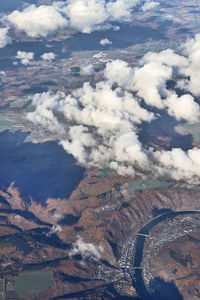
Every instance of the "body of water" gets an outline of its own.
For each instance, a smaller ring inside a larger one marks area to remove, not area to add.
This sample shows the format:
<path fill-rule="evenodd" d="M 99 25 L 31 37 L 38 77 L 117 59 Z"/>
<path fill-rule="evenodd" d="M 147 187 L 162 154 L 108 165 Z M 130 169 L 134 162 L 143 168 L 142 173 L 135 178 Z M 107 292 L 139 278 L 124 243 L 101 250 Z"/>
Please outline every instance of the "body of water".
<path fill-rule="evenodd" d="M 13 134 L 8 131 L 5 131 L 0 134 L 0 164 L 1 168 L 0 177 L 0 183 L 7 187 L 14 181 L 16 186 L 19 190 L 22 197 L 32 197 L 34 201 L 45 203 L 46 198 L 68 198 L 73 190 L 74 190 L 84 176 L 84 168 L 75 164 L 75 159 L 64 151 L 62 147 L 55 142 L 49 142 L 36 144 L 30 143 L 24 143 L 27 134 L 22 133 L 17 133 Z"/>

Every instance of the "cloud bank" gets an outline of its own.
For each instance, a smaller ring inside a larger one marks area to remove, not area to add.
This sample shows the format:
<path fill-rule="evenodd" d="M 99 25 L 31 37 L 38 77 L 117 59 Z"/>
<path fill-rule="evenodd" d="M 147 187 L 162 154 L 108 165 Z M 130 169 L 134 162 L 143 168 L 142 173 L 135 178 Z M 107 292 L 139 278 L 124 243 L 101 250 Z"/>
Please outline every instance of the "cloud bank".
<path fill-rule="evenodd" d="M 138 132 L 143 122 L 150 122 L 159 117 L 160 111 L 165 111 L 178 121 L 193 123 L 200 121 L 200 109 L 197 96 L 200 92 L 196 79 L 200 74 L 196 67 L 199 63 L 200 35 L 185 43 L 182 47 L 179 54 L 169 49 L 158 53 L 149 53 L 144 56 L 137 68 L 131 68 L 125 61 L 115 60 L 107 63 L 104 72 L 104 80 L 92 87 L 89 82 L 84 83 L 83 87 L 74 91 L 70 96 L 60 92 L 56 94 L 46 93 L 33 95 L 33 104 L 36 108 L 34 112 L 28 113 L 27 119 L 57 134 L 59 143 L 81 163 L 96 166 L 101 168 L 106 166 L 115 170 L 121 175 L 129 175 L 134 176 L 136 169 L 149 171 L 158 174 L 168 173 L 175 179 L 181 179 L 193 182 L 199 182 L 200 174 L 200 150 L 195 148 L 185 152 L 181 149 L 172 149 L 172 151 L 157 151 L 153 149 L 145 149 L 138 137 Z M 170 86 L 169 82 L 174 80 L 182 82 L 181 94 L 177 94 L 174 85 Z"/>
<path fill-rule="evenodd" d="M 4 17 L 3 21 L 26 33 L 29 37 L 36 37 L 41 36 L 45 37 L 49 34 L 55 31 L 69 26 L 76 29 L 81 32 L 86 33 L 90 33 L 95 30 L 106 28 L 105 24 L 115 21 L 120 22 L 124 22 L 131 21 L 133 14 L 133 10 L 136 6 L 140 6 L 142 10 L 147 10 L 154 9 L 158 4 L 158 2 L 151 1 L 131 0 L 117 0 L 113 1 L 99 0 L 70 0 L 62 2 L 60 1 L 55 2 L 51 5 L 42 5 L 38 7 L 34 5 L 30 5 L 22 11 L 15 10 L 9 15 Z"/>
<path fill-rule="evenodd" d="M 137 99 L 131 94 L 119 88 L 113 90 L 112 87 L 104 82 L 100 82 L 94 89 L 89 83 L 85 83 L 83 88 L 74 91 L 73 95 L 65 95 L 59 92 L 54 96 L 49 93 L 37 94 L 33 97 L 33 105 L 37 106 L 34 112 L 27 115 L 28 119 L 38 125 L 42 125 L 51 131 L 61 135 L 60 140 L 61 144 L 67 152 L 73 154 L 80 162 L 103 167 L 107 164 L 122 174 L 126 171 L 129 175 L 134 173 L 133 167 L 125 169 L 124 165 L 130 161 L 133 163 L 145 165 L 148 161 L 136 134 L 136 125 L 144 121 L 149 122 L 154 119 L 154 114 L 141 107 Z M 62 138 L 63 133 L 67 135 L 67 139 Z M 68 126 L 69 122 L 75 125 Z M 61 115 L 59 121 L 57 115 Z"/>

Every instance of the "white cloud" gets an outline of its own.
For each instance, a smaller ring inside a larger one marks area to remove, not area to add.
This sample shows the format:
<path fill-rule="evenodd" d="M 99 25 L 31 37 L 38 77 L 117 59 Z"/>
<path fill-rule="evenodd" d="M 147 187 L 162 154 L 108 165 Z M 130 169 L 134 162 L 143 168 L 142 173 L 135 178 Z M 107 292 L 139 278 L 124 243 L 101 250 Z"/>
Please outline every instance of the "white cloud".
<path fill-rule="evenodd" d="M 167 92 L 165 84 L 167 80 L 171 79 L 172 75 L 172 68 L 163 64 L 159 62 L 153 61 L 146 64 L 142 67 L 138 68 L 135 69 L 133 78 L 133 82 L 132 90 L 136 91 L 138 95 L 139 96 L 144 99 L 145 103 L 149 105 L 160 109 L 164 108 L 164 103 L 163 105 L 162 97 L 165 97 L 167 94 Z"/>
<path fill-rule="evenodd" d="M 62 232 L 62 227 L 59 225 L 53 225 L 51 229 L 47 234 L 47 236 L 50 236 L 54 234 L 58 234 Z"/>
<path fill-rule="evenodd" d="M 41 56 L 42 59 L 47 61 L 51 61 L 55 59 L 56 57 L 55 53 L 51 52 L 47 53 L 43 53 Z"/>
<path fill-rule="evenodd" d="M 80 74 L 81 73 L 83 75 L 91 75 L 95 74 L 95 72 L 94 68 L 92 64 L 88 64 L 88 65 L 81 66 Z"/>
<path fill-rule="evenodd" d="M 160 4 L 159 2 L 152 1 L 148 1 L 142 6 L 141 10 L 145 12 L 151 10 L 152 10 L 158 7 Z"/>
<path fill-rule="evenodd" d="M 137 164 L 147 164 L 146 154 L 143 151 L 142 147 L 135 132 L 135 125 L 145 121 L 149 122 L 154 118 L 154 114 L 141 107 L 139 102 L 129 93 L 119 88 L 113 90 L 110 85 L 102 82 L 97 84 L 96 88 L 92 88 L 89 83 L 85 83 L 83 88 L 74 91 L 72 95 L 65 96 L 62 92 L 52 96 L 48 93 L 38 94 L 34 96 L 33 103 L 36 107 L 35 111 L 27 115 L 28 119 L 38 125 L 42 125 L 51 131 L 66 134 L 67 139 L 60 138 L 60 142 L 66 151 L 72 154 L 82 163 L 86 163 L 99 166 L 104 166 L 111 163 L 116 168 L 115 161 L 119 168 L 125 172 L 126 168 L 122 168 L 130 163 Z M 69 122 L 75 124 L 68 129 L 63 125 Z M 58 121 L 57 114 L 60 116 Z"/>
<path fill-rule="evenodd" d="M 108 16 L 107 12 L 105 8 L 105 1 L 103 0 L 69 0 L 68 5 L 66 9 L 67 15 L 69 19 L 71 26 L 75 28 L 84 33 L 90 33 L 93 29 L 97 25 L 104 23 L 108 18 Z"/>
<path fill-rule="evenodd" d="M 0 28 L 0 48 L 2 48 L 6 46 L 7 45 L 12 43 L 12 39 L 8 36 L 8 30 L 10 29 L 6 28 Z"/>
<path fill-rule="evenodd" d="M 17 54 L 16 58 L 20 60 L 23 65 L 30 65 L 34 58 L 34 54 L 35 53 L 31 52 L 18 51 Z"/>
<path fill-rule="evenodd" d="M 169 115 L 173 116 L 178 120 L 185 120 L 189 122 L 194 123 L 200 121 L 200 109 L 199 105 L 195 102 L 193 97 L 191 95 L 187 94 L 184 95 L 180 97 L 173 93 L 173 94 L 168 97 L 165 102 L 166 106 L 168 107 L 168 111 Z"/>
<path fill-rule="evenodd" d="M 141 64 L 143 65 L 152 62 L 158 62 L 165 65 L 172 67 L 177 67 L 182 68 L 188 66 L 188 60 L 185 56 L 181 56 L 181 55 L 174 52 L 175 51 L 171 49 L 167 49 L 158 53 L 153 52 L 149 52 L 146 54 L 144 56 L 141 60 Z"/>
<path fill-rule="evenodd" d="M 55 2 L 51 5 L 42 5 L 38 7 L 34 5 L 30 5 L 22 11 L 16 10 L 7 16 L 3 18 L 4 21 L 20 30 L 24 31 L 28 36 L 35 37 L 41 36 L 45 37 L 49 34 L 57 30 L 64 28 L 68 26 L 74 28 L 83 33 L 90 33 L 95 30 L 105 30 L 111 27 L 108 23 L 113 21 L 124 22 L 131 21 L 134 13 L 133 8 L 140 4 L 144 8 L 144 1 L 138 0 L 117 0 L 113 1 L 99 0 L 70 0 L 66 1 L 59 1 Z M 151 2 L 147 1 L 148 4 L 144 10 L 151 9 L 156 6 L 155 2 Z M 114 29 L 119 29 L 115 25 Z"/>
<path fill-rule="evenodd" d="M 174 179 L 179 180 L 184 180 L 188 181 L 193 184 L 198 183 L 199 185 L 200 177 L 200 149 L 196 148 L 191 149 L 186 152 L 179 148 L 175 148 L 170 151 L 162 151 L 160 152 L 158 151 L 154 153 L 154 158 L 158 161 L 158 165 L 157 169 L 161 175 L 162 174 L 167 173 L 171 175 Z"/>
<path fill-rule="evenodd" d="M 107 8 L 107 10 L 112 19 L 115 20 L 122 21 L 120 20 L 126 21 L 130 21 L 132 16 L 131 11 L 140 1 L 141 0 L 117 0 L 115 1 L 109 1 L 106 6 Z"/>
<path fill-rule="evenodd" d="M 40 125 L 46 128 L 50 131 L 56 133 L 54 132 L 61 134 L 61 135 L 65 133 L 63 126 L 59 123 L 53 112 L 54 105 L 55 101 L 61 97 L 62 97 L 62 93 L 57 93 L 57 94 L 53 96 L 48 93 L 44 93 L 40 94 L 35 94 L 33 97 L 33 105 L 36 106 L 36 110 L 34 112 L 30 113 L 27 114 L 27 119 L 37 125 Z"/>
<path fill-rule="evenodd" d="M 138 139 L 138 137 L 135 132 L 128 132 L 115 137 L 115 138 L 112 143 L 114 157 L 116 162 L 120 163 L 127 162 L 127 164 L 133 165 L 137 165 L 141 167 L 149 166 L 148 165 L 148 160 L 147 156 L 144 151 L 143 152 L 142 146 Z"/>
<path fill-rule="evenodd" d="M 102 39 L 99 43 L 103 46 L 107 45 L 111 45 L 112 43 L 109 39 L 105 38 L 107 39 Z"/>
<path fill-rule="evenodd" d="M 93 88 L 87 81 L 82 88 L 75 90 L 69 95 L 59 92 L 54 95 L 48 93 L 38 94 L 33 97 L 33 104 L 36 108 L 34 112 L 28 114 L 27 118 L 36 124 L 41 125 L 57 134 L 58 140 L 67 152 L 71 153 L 82 163 L 102 167 L 108 166 L 122 175 L 135 175 L 135 168 L 155 172 L 171 174 L 172 178 L 200 182 L 200 150 L 195 148 L 185 152 L 179 149 L 157 151 L 150 149 L 145 149 L 138 138 L 138 131 L 142 122 L 151 122 L 158 114 L 161 109 L 166 111 L 178 121 L 184 120 L 191 123 L 200 121 L 200 108 L 195 96 L 197 92 L 193 79 L 194 74 L 198 75 L 198 71 L 195 67 L 199 62 L 200 38 L 196 36 L 192 41 L 188 41 L 182 48 L 179 55 L 170 49 L 159 53 L 150 53 L 144 56 L 139 67 L 131 68 L 127 63 L 120 60 L 108 62 L 104 71 L 105 80 L 98 83 Z M 177 80 L 182 79 L 182 95 L 178 96 L 174 88 L 167 85 L 167 80 Z M 190 74 L 190 78 L 184 78 Z M 195 95 L 191 95 L 193 90 Z M 189 89 L 190 93 L 185 90 Z"/>
<path fill-rule="evenodd" d="M 21 12 L 16 10 L 6 17 L 4 19 L 14 26 L 19 30 L 24 31 L 28 36 L 32 37 L 36 37 L 41 36 L 45 37 L 49 34 L 59 29 L 67 26 L 67 21 L 57 10 L 54 6 L 46 6 L 44 5 L 37 7 L 34 5 L 30 5 Z"/>
<path fill-rule="evenodd" d="M 197 34 L 194 39 L 192 39 L 187 42 L 183 45 L 183 54 L 188 56 L 188 65 L 183 67 L 181 71 L 184 75 L 189 77 L 188 84 L 188 90 L 193 94 L 196 96 L 200 96 L 200 87 L 199 83 L 200 79 L 200 50 L 199 52 L 200 46 L 200 34 Z"/>
<path fill-rule="evenodd" d="M 173 50 L 169 49 L 158 53 L 149 53 L 145 55 L 141 62 L 143 64 L 150 62 L 159 62 L 167 66 L 173 67 L 177 74 L 183 76 L 187 77 L 190 79 L 185 79 L 180 82 L 179 86 L 187 90 L 196 96 L 200 96 L 200 87 L 199 83 L 200 79 L 200 34 L 196 34 L 194 38 L 189 40 L 180 47 L 180 54 L 176 54 Z"/>
<path fill-rule="evenodd" d="M 91 243 L 88 243 L 84 242 L 83 238 L 79 236 L 78 237 L 77 242 L 73 243 L 73 248 L 69 253 L 70 256 L 73 256 L 79 254 L 82 256 L 83 260 L 89 258 L 93 260 L 98 261 L 101 257 L 104 250 L 102 246 L 96 246 Z"/>
<path fill-rule="evenodd" d="M 34 53 L 32 52 L 18 51 L 17 54 L 16 58 L 19 59 L 24 59 L 33 60 L 34 58 Z"/>
<path fill-rule="evenodd" d="M 86 147 L 92 147 L 96 145 L 96 142 L 88 132 L 88 128 L 81 125 L 79 126 L 72 126 L 69 131 L 69 137 L 71 141 L 67 140 L 62 140 L 60 143 L 67 152 L 71 154 L 81 163 L 85 163 L 87 159 L 88 155 L 86 149 Z"/>
<path fill-rule="evenodd" d="M 133 69 L 130 67 L 129 67 L 127 62 L 118 59 L 116 60 L 115 60 L 106 64 L 106 67 L 104 71 L 104 75 L 107 80 L 110 84 L 117 84 L 121 87 L 126 88 L 130 86 L 131 86 L 133 75 Z"/>

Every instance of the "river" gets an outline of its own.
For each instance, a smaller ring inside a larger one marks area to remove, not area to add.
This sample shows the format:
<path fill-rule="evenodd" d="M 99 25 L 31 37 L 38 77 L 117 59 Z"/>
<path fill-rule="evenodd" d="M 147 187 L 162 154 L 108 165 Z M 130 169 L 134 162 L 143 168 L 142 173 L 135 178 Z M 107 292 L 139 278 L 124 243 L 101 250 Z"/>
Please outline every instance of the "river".
<path fill-rule="evenodd" d="M 172 218 L 179 215 L 194 214 L 200 214 L 200 211 L 190 210 L 192 211 L 187 210 L 189 211 L 179 211 L 166 213 L 158 216 L 153 219 L 144 225 L 140 231 L 139 230 L 139 234 L 148 234 L 151 229 L 156 225 L 161 222 L 169 218 Z M 151 300 L 156 299 L 150 292 L 147 288 L 145 284 L 145 282 L 143 278 L 142 269 L 135 269 L 135 281 L 133 284 L 141 298 L 145 300 Z M 140 267 L 142 262 L 144 248 L 146 236 L 138 236 L 137 240 L 136 241 L 136 248 L 135 255 L 134 268 Z M 178 297 L 180 295 L 175 295 L 170 297 L 170 300 L 177 300 L 181 299 L 182 296 Z M 169 285 L 168 288 L 168 296 L 170 292 L 169 289 Z M 161 300 L 161 298 L 158 299 Z"/>

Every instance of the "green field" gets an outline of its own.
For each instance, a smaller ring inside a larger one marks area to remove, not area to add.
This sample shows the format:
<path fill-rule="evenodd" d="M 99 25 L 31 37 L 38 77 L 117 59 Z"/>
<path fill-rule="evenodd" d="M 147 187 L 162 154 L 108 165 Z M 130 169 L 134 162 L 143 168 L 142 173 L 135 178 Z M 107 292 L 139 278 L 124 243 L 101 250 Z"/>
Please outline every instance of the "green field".
<path fill-rule="evenodd" d="M 136 191 L 141 190 L 145 190 L 150 188 L 152 189 L 164 187 L 167 187 L 172 183 L 163 181 L 155 180 L 148 179 L 146 180 L 139 180 L 127 183 L 121 186 L 121 190 L 125 190 L 126 191 L 128 195 L 133 195 Z"/>
<path fill-rule="evenodd" d="M 5 298 L 6 300 L 15 299 L 19 299 L 19 295 L 14 291 L 6 291 L 5 296 L 6 294 Z"/>
<path fill-rule="evenodd" d="M 115 174 L 114 170 L 113 170 L 109 168 L 103 168 L 105 169 L 101 169 L 102 174 L 98 177 L 111 177 L 115 175 Z"/>
<path fill-rule="evenodd" d="M 35 293 L 42 291 L 48 287 L 52 286 L 54 283 L 53 272 L 51 271 L 46 271 L 44 272 L 29 272 L 23 273 L 15 277 L 14 290 L 20 297 L 27 297 L 32 295 Z"/>

